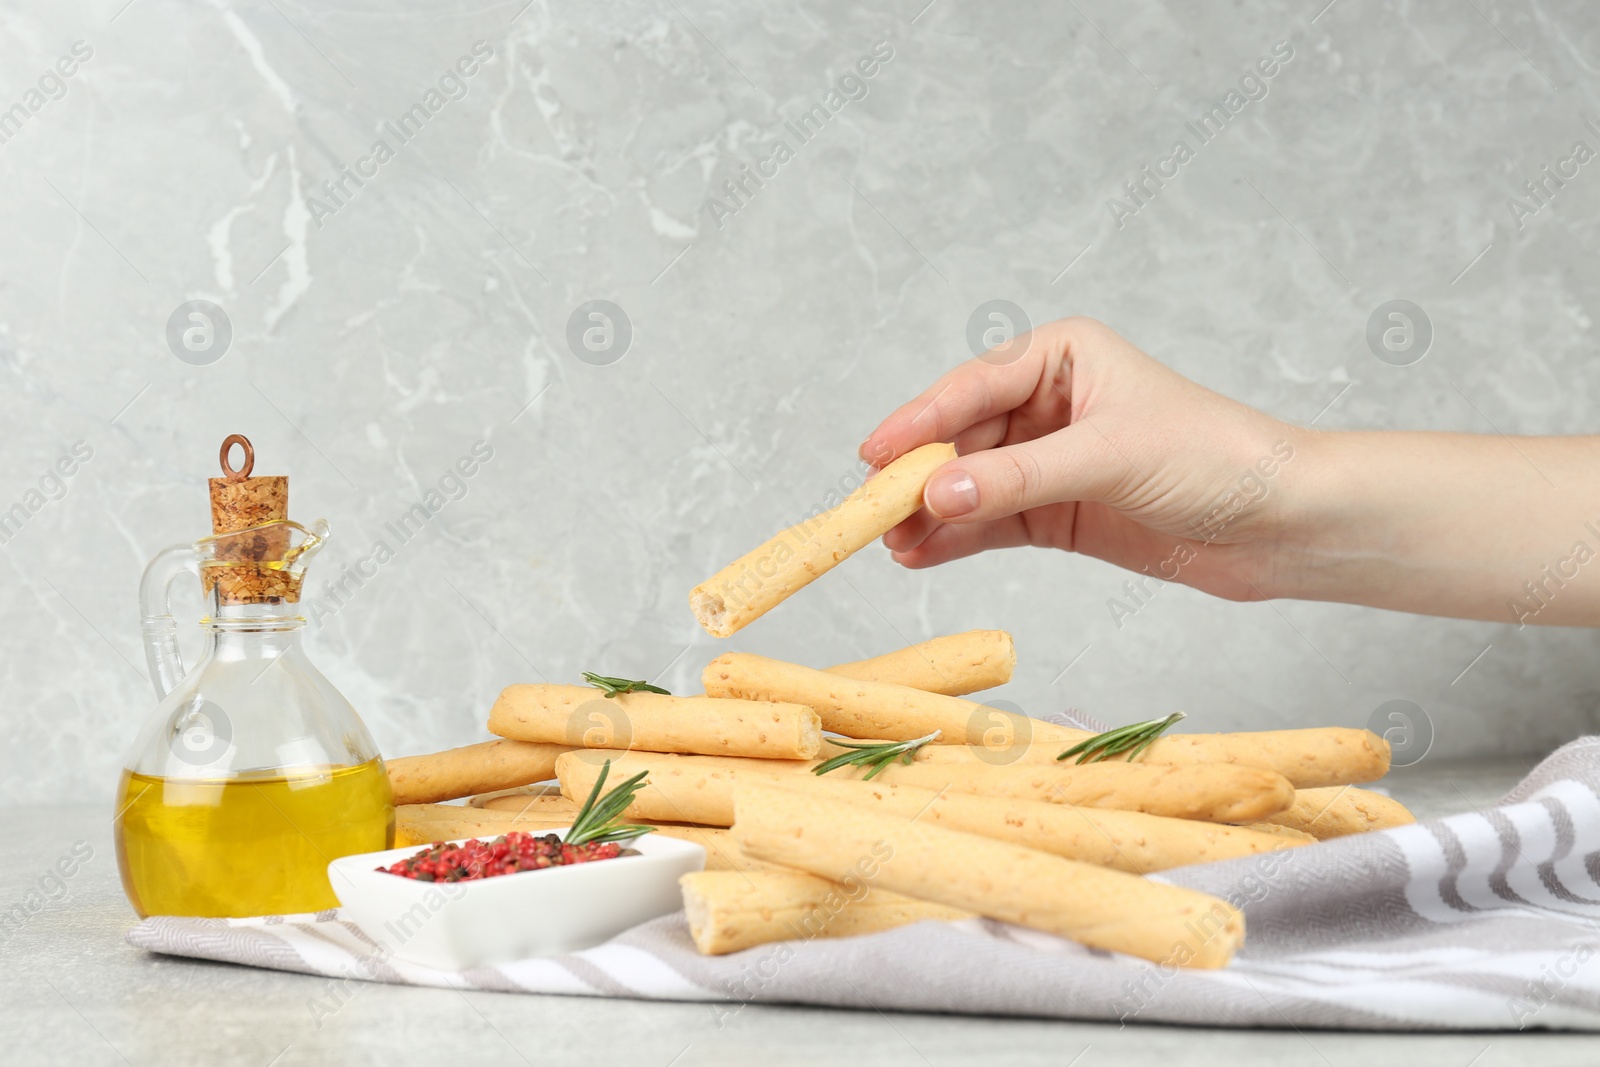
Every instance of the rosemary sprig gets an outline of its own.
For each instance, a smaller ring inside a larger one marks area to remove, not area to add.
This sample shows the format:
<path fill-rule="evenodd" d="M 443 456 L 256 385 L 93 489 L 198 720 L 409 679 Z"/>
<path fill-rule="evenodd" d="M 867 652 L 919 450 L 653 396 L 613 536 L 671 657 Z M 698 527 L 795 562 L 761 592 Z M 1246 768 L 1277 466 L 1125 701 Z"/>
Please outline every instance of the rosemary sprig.
<path fill-rule="evenodd" d="M 1126 754 L 1126 760 L 1130 762 L 1152 743 L 1167 729 L 1185 717 L 1182 711 L 1171 714 L 1162 719 L 1137 723 L 1103 732 L 1085 740 L 1061 753 L 1056 760 L 1065 760 L 1077 754 L 1077 764 L 1107 760 Z"/>
<path fill-rule="evenodd" d="M 825 739 L 829 744 L 852 750 L 829 758 L 813 769 L 815 774 L 822 775 L 847 765 L 865 766 L 871 768 L 860 780 L 869 780 L 885 768 L 897 760 L 908 765 L 912 763 L 915 752 L 940 736 L 941 731 L 937 730 L 925 736 L 911 741 L 882 743 L 849 742 L 830 738 Z"/>
<path fill-rule="evenodd" d="M 637 692 L 646 692 L 667 695 L 671 695 L 667 689 L 655 686 L 643 680 L 632 680 L 598 675 L 590 672 L 583 672 L 582 677 L 587 683 L 603 691 L 605 697 L 609 699 L 621 694 Z"/>
<path fill-rule="evenodd" d="M 563 839 L 563 844 L 576 845 L 590 843 L 627 842 L 654 831 L 654 827 L 624 823 L 620 821 L 622 813 L 632 801 L 636 792 L 646 780 L 648 771 L 641 772 L 601 796 L 612 761 L 606 760 L 592 790 Z"/>

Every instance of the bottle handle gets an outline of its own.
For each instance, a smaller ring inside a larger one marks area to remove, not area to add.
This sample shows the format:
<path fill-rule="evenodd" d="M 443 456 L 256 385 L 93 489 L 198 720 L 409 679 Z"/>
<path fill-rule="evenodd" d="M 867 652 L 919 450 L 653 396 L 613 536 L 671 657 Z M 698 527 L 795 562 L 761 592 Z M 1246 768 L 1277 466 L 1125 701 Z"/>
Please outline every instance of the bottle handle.
<path fill-rule="evenodd" d="M 154 558 L 145 569 L 140 586 L 141 630 L 151 681 L 158 698 L 165 698 L 178 684 L 186 674 L 177 643 L 177 624 L 170 611 L 170 593 L 173 582 L 182 577 L 199 577 L 200 571 L 194 547 L 188 544 L 178 544 L 165 549 Z"/>

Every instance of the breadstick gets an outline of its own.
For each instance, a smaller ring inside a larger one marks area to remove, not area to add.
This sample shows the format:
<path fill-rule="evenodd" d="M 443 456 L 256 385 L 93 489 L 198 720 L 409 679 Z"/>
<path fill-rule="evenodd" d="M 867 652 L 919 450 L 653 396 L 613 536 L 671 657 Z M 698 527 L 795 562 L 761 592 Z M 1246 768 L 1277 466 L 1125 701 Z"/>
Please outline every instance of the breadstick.
<path fill-rule="evenodd" d="M 672 823 L 654 822 L 649 824 L 656 827 L 655 832 L 666 836 L 699 844 L 706 849 L 705 870 L 723 872 L 751 872 L 774 870 L 771 864 L 745 856 L 734 841 L 730 830 L 726 829 Z"/>
<path fill-rule="evenodd" d="M 1279 774 L 1254 768 L 1224 765 L 1168 767 L 1100 761 L 1083 765 L 967 765 L 893 764 L 882 770 L 873 780 L 941 790 L 1135 812 L 1218 823 L 1253 823 L 1287 809 L 1294 801 L 1295 789 Z M 854 767 L 837 772 L 854 777 Z"/>
<path fill-rule="evenodd" d="M 572 824 L 572 816 L 567 814 L 547 815 L 533 814 L 527 815 L 450 805 L 416 804 L 397 806 L 395 813 L 395 847 L 428 844 L 436 841 L 497 836 L 512 831 L 539 833 L 566 828 Z"/>
<path fill-rule="evenodd" d="M 1255 732 L 1203 734 L 1171 734 L 1158 738 L 1140 758 L 1148 762 L 1167 764 L 1212 763 L 1234 763 L 1277 771 L 1301 789 L 1378 780 L 1390 770 L 1390 747 L 1387 741 L 1368 729 L 1325 727 Z"/>
<path fill-rule="evenodd" d="M 771 869 L 744 874 L 722 870 L 692 872 L 680 878 L 691 935 L 698 950 L 705 955 L 720 955 L 775 941 L 857 936 L 929 919 L 956 920 L 970 917 L 970 913 L 954 908 L 914 900 L 860 882 L 844 885 L 798 871 Z"/>
<path fill-rule="evenodd" d="M 967 700 L 885 682 L 863 681 L 747 653 L 727 653 L 708 663 L 701 680 L 709 696 L 765 700 L 789 700 L 810 706 L 818 713 L 826 730 L 854 738 L 880 738 L 899 741 L 912 740 L 939 730 L 942 746 L 999 739 L 1000 743 L 1011 743 L 1011 739 L 1070 740 L 1076 731 Z"/>
<path fill-rule="evenodd" d="M 1295 845 L 1316 844 L 1318 839 L 1310 834 L 1290 827 L 1268 822 L 1246 823 L 1243 828 L 1273 836 Z"/>
<path fill-rule="evenodd" d="M 638 691 L 607 698 L 593 687 L 537 684 L 514 684 L 504 689 L 490 711 L 489 731 L 524 741 L 556 742 L 570 746 L 805 760 L 817 755 L 821 742 L 821 724 L 814 710 L 798 704 L 672 696 Z"/>
<path fill-rule="evenodd" d="M 1307 728 L 1276 731 L 1204 734 L 1169 734 L 1158 738 L 1138 756 L 1138 762 L 1157 765 L 1232 764 L 1256 767 L 1281 773 L 1299 789 L 1377 780 L 1389 771 L 1389 744 L 1370 730 L 1347 728 Z M 1074 731 L 1072 738 L 1005 746 L 1002 754 L 979 744 L 926 746 L 917 753 L 917 760 L 931 763 L 998 762 L 1052 763 L 1066 749 L 1095 735 L 1087 731 Z"/>
<path fill-rule="evenodd" d="M 553 795 L 530 795 L 508 794 L 492 798 L 479 805 L 473 806 L 478 810 L 504 811 L 534 816 L 571 817 L 577 814 L 581 804 L 568 799 L 558 791 Z"/>
<path fill-rule="evenodd" d="M 512 831 L 539 833 L 565 829 L 571 825 L 575 812 L 555 815 L 533 815 L 490 809 L 476 809 L 445 805 L 408 805 L 396 809 L 395 847 L 410 847 L 430 844 L 437 841 L 496 837 Z M 769 865 L 742 855 L 726 830 L 634 819 L 656 827 L 655 832 L 702 845 L 707 851 L 706 870 L 765 870 Z"/>
<path fill-rule="evenodd" d="M 395 805 L 431 803 L 547 780 L 553 777 L 555 758 L 569 749 L 566 745 L 530 743 L 520 740 L 498 739 L 432 754 L 398 758 L 385 761 Z"/>
<path fill-rule="evenodd" d="M 1220 765 L 1169 767 L 1107 762 L 1081 765 L 951 766 L 897 764 L 886 769 L 873 780 L 952 791 L 1141 813 L 1172 818 L 1221 823 L 1257 821 L 1287 809 L 1293 803 L 1294 789 L 1281 775 L 1254 768 Z"/>
<path fill-rule="evenodd" d="M 419 804 L 397 805 L 395 810 L 398 817 L 403 815 L 416 820 L 433 821 L 481 815 L 481 811 L 462 805 L 443 803 L 417 803 Z M 502 814 L 490 818 L 504 818 Z"/>
<path fill-rule="evenodd" d="M 1063 751 L 1094 734 L 1018 715 L 971 701 L 881 681 L 832 678 L 831 674 L 747 653 L 727 653 L 707 664 L 701 680 L 711 696 L 795 701 L 815 708 L 825 729 L 851 737 L 911 740 L 940 730 L 936 745 L 923 747 L 916 759 L 933 763 L 1051 763 Z M 1178 734 L 1159 738 L 1140 755 L 1140 762 L 1157 765 L 1235 764 L 1275 771 L 1303 788 L 1375 780 L 1388 772 L 1389 744 L 1371 731 L 1341 727 L 1227 734 Z"/>
<path fill-rule="evenodd" d="M 1301 831 L 1322 840 L 1375 830 L 1381 830 L 1414 823 L 1416 818 L 1400 803 L 1384 795 L 1350 786 L 1297 790 L 1293 805 L 1286 811 L 1262 820 Z"/>
<path fill-rule="evenodd" d="M 1009 842 L 1078 861 L 1141 875 L 1184 865 L 1218 861 L 1295 847 L 1296 842 L 1242 828 L 1145 814 L 933 790 L 912 786 L 832 779 L 832 775 L 808 783 L 783 786 L 849 803 L 857 807 Z"/>
<path fill-rule="evenodd" d="M 1253 822 L 1290 808 L 1296 792 L 1280 775 L 1252 768 L 1224 766 L 1161 767 L 1105 762 L 1078 766 L 1021 765 L 1017 766 L 890 764 L 872 780 L 933 790 L 1128 811 L 1218 823 Z M 820 779 L 809 771 L 816 764 L 803 761 L 738 760 L 632 752 L 613 762 L 612 776 L 650 772 L 627 811 L 631 818 L 675 820 L 715 826 L 731 826 L 733 786 L 744 776 L 757 780 L 773 774 L 799 779 L 796 790 Z M 600 765 L 592 753 L 570 752 L 557 759 L 557 774 L 566 797 L 583 800 L 599 775 Z M 866 773 L 861 767 L 845 767 L 829 773 L 830 780 L 852 780 Z"/>
<path fill-rule="evenodd" d="M 698 622 L 713 636 L 728 637 L 903 521 L 921 508 L 924 484 L 935 469 L 956 457 L 954 445 L 938 443 L 922 446 L 891 462 L 834 508 L 783 531 L 735 561 L 690 592 L 690 606 Z"/>
<path fill-rule="evenodd" d="M 624 814 L 628 819 L 673 821 L 720 827 L 730 827 L 733 818 L 732 793 L 735 773 L 742 767 L 747 771 L 759 767 L 770 772 L 809 771 L 813 762 L 741 759 L 649 753 L 633 751 L 613 760 L 608 781 L 619 781 L 645 770 L 650 773 Z M 593 788 L 603 764 L 590 753 L 571 752 L 557 762 L 556 773 L 566 798 L 581 802 Z"/>
<path fill-rule="evenodd" d="M 863 809 L 841 801 L 768 785 L 741 784 L 737 790 L 734 838 L 747 854 L 843 883 L 852 878 L 905 895 L 1067 937 L 1091 947 L 1120 952 L 1168 965 L 1216 968 L 1226 965 L 1244 938 L 1244 916 L 1226 902 L 1195 891 L 1067 859 L 1004 842 Z"/>
<path fill-rule="evenodd" d="M 544 782 L 503 790 L 499 790 L 476 794 L 466 799 L 469 806 L 480 808 L 488 806 L 489 801 L 506 797 L 561 796 L 559 783 Z"/>
<path fill-rule="evenodd" d="M 1016 657 L 1012 636 L 1003 630 L 974 630 L 963 633 L 939 637 L 884 655 L 828 668 L 827 673 L 858 680 L 890 683 L 950 696 L 959 696 L 1005 684 L 1011 679 Z"/>

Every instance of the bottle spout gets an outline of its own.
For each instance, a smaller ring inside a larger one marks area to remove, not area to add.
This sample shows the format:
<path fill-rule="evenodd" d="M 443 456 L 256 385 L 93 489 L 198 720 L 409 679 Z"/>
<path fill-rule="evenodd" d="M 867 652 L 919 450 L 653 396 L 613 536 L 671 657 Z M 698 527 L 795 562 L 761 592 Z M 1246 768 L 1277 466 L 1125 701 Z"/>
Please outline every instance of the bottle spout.
<path fill-rule="evenodd" d="M 291 546 L 290 552 L 292 557 L 286 562 L 304 567 L 325 545 L 331 536 L 331 529 L 327 519 L 317 519 L 308 526 L 301 528 L 304 535 L 299 544 Z"/>
<path fill-rule="evenodd" d="M 193 545 L 199 562 L 203 591 L 215 595 L 217 605 L 261 603 L 299 603 L 305 568 L 332 535 L 326 519 L 317 520 L 308 527 L 287 519 L 277 519 L 231 532 L 202 538 Z"/>

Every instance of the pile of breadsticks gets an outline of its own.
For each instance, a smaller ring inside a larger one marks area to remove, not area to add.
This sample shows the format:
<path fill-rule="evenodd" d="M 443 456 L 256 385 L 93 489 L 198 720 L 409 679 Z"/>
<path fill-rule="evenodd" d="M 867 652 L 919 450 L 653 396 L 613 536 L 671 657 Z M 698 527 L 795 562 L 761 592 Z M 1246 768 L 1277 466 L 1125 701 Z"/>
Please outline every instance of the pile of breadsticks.
<path fill-rule="evenodd" d="M 922 920 L 984 916 L 1062 935 L 1090 946 L 1180 966 L 1223 967 L 1244 939 L 1243 916 L 1226 901 L 1144 877 L 1173 867 L 1272 852 L 1413 821 L 1402 805 L 1355 786 L 1387 773 L 1389 746 L 1371 731 L 1341 728 L 1160 736 L 1136 752 L 1090 762 L 1062 761 L 1062 753 L 1096 735 L 984 705 L 966 696 L 1008 682 L 1016 660 L 1012 638 L 1002 631 L 971 631 L 821 670 L 744 653 L 721 654 L 703 669 L 704 696 L 675 696 L 642 688 L 519 684 L 503 690 L 487 721 L 499 740 L 388 763 L 397 807 L 397 846 L 567 826 L 609 760 L 611 782 L 648 772 L 626 816 L 707 848 L 706 869 L 681 880 L 691 933 L 702 953 L 726 953 L 773 941 L 856 935 Z M 736 631 L 916 511 L 927 475 L 955 454 L 949 445 L 930 445 L 901 457 L 832 510 L 783 532 L 693 591 L 691 605 L 704 626 L 719 637 Z M 862 742 L 905 745 L 892 760 L 848 763 L 815 773 Z"/>

